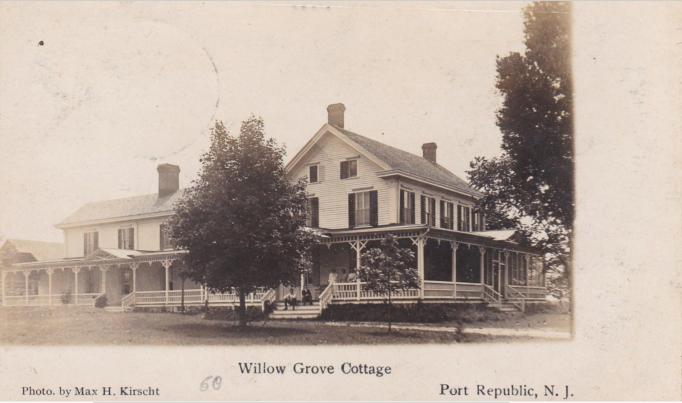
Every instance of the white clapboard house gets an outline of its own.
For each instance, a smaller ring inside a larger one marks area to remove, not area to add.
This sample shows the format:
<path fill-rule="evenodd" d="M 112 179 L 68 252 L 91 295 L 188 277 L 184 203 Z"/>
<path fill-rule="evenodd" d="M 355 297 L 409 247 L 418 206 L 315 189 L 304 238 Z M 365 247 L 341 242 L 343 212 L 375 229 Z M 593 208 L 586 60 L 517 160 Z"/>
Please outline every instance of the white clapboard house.
<path fill-rule="evenodd" d="M 303 276 L 295 288 L 298 294 L 303 286 L 311 289 L 316 301 L 310 314 L 318 314 L 330 304 L 384 301 L 385 296 L 375 294 L 353 276 L 363 251 L 378 244 L 387 234 L 393 234 L 415 251 L 421 287 L 401 292 L 393 297 L 398 302 L 483 302 L 496 306 L 511 304 L 522 309 L 527 301 L 543 300 L 547 293 L 544 283 L 543 262 L 538 250 L 515 243 L 515 230 L 485 231 L 485 217 L 474 208 L 479 194 L 464 181 L 437 163 L 436 143 L 423 144 L 421 157 L 344 129 L 344 104 L 328 106 L 328 120 L 285 167 L 292 181 L 304 178 L 308 181 L 309 205 L 308 225 L 321 233 L 322 244 L 313 251 L 313 272 Z M 177 269 L 182 263 L 183 251 L 174 249 L 167 235 L 164 222 L 173 214 L 173 205 L 183 192 L 179 189 L 179 167 L 168 164 L 158 165 L 158 193 L 86 204 L 56 226 L 64 231 L 64 259 L 36 261 L 4 265 L 1 272 L 2 306 L 75 304 L 89 305 L 105 294 L 108 306 L 121 311 L 135 307 L 178 306 L 183 298 L 186 305 L 200 305 L 208 298 L 209 305 L 232 305 L 239 302 L 233 293 L 213 294 L 187 279 L 184 284 L 184 298 Z M 248 297 L 247 302 L 257 307 L 281 299 L 287 286 L 275 290 L 262 288 Z M 15 284 L 24 280 L 25 289 L 14 287 L 10 293 L 5 284 Z"/>

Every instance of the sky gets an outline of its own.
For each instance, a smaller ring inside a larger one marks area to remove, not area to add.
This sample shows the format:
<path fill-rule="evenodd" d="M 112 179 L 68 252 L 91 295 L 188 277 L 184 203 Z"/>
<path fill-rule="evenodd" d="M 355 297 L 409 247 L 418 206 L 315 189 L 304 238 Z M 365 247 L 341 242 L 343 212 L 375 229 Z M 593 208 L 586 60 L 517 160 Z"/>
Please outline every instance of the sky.
<path fill-rule="evenodd" d="M 473 157 L 499 155 L 501 136 L 494 119 L 502 98 L 495 88 L 495 56 L 523 50 L 522 3 L 304 3 L 163 3 L 141 2 L 63 3 L 0 3 L 0 224 L 0 237 L 62 241 L 62 233 L 53 226 L 86 202 L 157 192 L 157 164 L 172 163 L 181 166 L 180 186 L 188 186 L 200 168 L 199 159 L 208 146 L 209 130 L 214 120 L 222 120 L 231 132 L 238 133 L 240 122 L 253 113 L 264 118 L 267 134 L 286 146 L 288 160 L 326 121 L 326 105 L 339 102 L 346 104 L 345 128 L 419 155 L 424 142 L 438 143 L 438 162 L 463 178 Z"/>

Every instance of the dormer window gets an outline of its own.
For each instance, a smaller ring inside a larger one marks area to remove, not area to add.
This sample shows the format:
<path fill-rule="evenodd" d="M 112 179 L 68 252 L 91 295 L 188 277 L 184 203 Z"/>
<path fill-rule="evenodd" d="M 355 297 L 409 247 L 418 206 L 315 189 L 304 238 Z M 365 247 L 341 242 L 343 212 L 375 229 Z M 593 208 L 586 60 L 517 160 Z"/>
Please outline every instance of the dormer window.
<path fill-rule="evenodd" d="M 125 228 L 118 230 L 118 249 L 130 250 L 134 249 L 134 228 Z"/>
<path fill-rule="evenodd" d="M 319 178 L 318 171 L 319 169 L 317 164 L 313 165 L 309 165 L 309 173 L 308 177 L 309 179 L 309 183 L 315 183 L 319 182 Z"/>
<path fill-rule="evenodd" d="M 357 177 L 357 160 L 349 160 L 341 161 L 340 166 L 340 179 L 345 179 L 350 178 Z"/>

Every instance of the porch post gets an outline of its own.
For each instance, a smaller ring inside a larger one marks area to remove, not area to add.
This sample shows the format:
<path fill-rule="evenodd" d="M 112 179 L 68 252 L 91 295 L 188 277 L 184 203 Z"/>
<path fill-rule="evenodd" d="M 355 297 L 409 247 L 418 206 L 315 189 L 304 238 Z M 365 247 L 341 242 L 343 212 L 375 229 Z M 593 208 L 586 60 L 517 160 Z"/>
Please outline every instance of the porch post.
<path fill-rule="evenodd" d="M 358 238 L 355 244 L 356 256 L 356 300 L 360 301 L 361 295 L 361 288 L 360 275 L 361 257 L 361 253 L 363 246 Z"/>
<path fill-rule="evenodd" d="M 456 298 L 457 295 L 456 290 L 456 285 L 457 263 L 457 256 L 458 243 L 454 241 L 451 242 L 452 264 L 452 271 L 453 293 L 453 298 Z"/>
<path fill-rule="evenodd" d="M 73 270 L 75 276 L 74 299 L 76 305 L 78 305 L 78 295 L 79 291 L 78 286 L 78 274 L 80 270 L 80 267 L 75 267 L 71 270 Z"/>
<path fill-rule="evenodd" d="M 163 266 L 165 271 L 165 303 L 168 304 L 169 300 L 169 271 L 171 264 L 172 266 L 172 261 L 170 260 L 164 260 L 162 263 Z"/>
<path fill-rule="evenodd" d="M 500 289 L 500 290 L 504 290 L 504 292 L 503 296 L 506 297 L 506 287 L 503 287 L 502 280 L 502 270 L 498 270 L 498 282 Z M 505 271 L 507 271 L 509 266 L 508 264 L 509 262 L 509 251 L 505 250 L 504 252 L 505 260 Z"/>
<path fill-rule="evenodd" d="M 54 272 L 55 271 L 51 268 L 47 268 L 48 280 L 48 305 L 51 306 L 53 305 L 52 294 L 52 276 Z"/>
<path fill-rule="evenodd" d="M 304 272 L 301 272 L 300 277 L 300 294 L 299 299 L 300 297 L 302 301 L 302 293 L 305 286 L 305 276 Z"/>
<path fill-rule="evenodd" d="M 424 252 L 425 241 L 424 237 L 420 236 L 417 240 L 417 251 L 418 249 L 417 257 L 418 261 L 417 261 L 419 281 L 420 286 L 419 295 L 420 298 L 423 298 L 424 294 L 425 265 Z"/>
<path fill-rule="evenodd" d="M 6 272 L 4 271 L 0 271 L 0 285 L 2 302 L 2 306 L 4 306 L 6 305 L 5 296 L 5 280 Z"/>
<path fill-rule="evenodd" d="M 132 277 L 133 281 L 132 288 L 132 292 L 135 293 L 136 291 L 136 271 L 138 267 L 138 265 L 137 263 L 133 263 L 129 265 L 132 271 Z"/>
<path fill-rule="evenodd" d="M 102 277 L 101 280 L 101 286 L 100 293 L 102 294 L 106 294 L 106 275 L 108 271 L 108 266 L 100 266 L 99 268 L 101 272 Z"/>
<path fill-rule="evenodd" d="M 485 261 L 485 255 L 486 251 L 484 246 L 479 246 L 480 258 L 480 283 L 482 286 L 485 282 L 484 281 Z"/>
<path fill-rule="evenodd" d="M 530 267 L 531 257 L 529 254 L 526 254 L 526 258 L 525 277 L 524 275 L 525 279 L 526 292 L 528 292 L 527 288 L 529 284 L 528 279 L 528 272 Z"/>
<path fill-rule="evenodd" d="M 25 304 L 28 305 L 29 301 L 29 294 L 28 296 L 29 288 L 29 281 L 30 271 L 24 270 L 23 272 L 25 280 Z"/>

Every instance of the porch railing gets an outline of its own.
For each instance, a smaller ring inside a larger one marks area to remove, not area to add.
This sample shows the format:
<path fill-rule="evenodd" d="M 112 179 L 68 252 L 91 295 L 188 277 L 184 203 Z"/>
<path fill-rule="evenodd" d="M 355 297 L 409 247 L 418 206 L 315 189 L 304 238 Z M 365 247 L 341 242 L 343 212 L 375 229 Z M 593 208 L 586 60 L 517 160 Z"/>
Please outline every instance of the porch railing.
<path fill-rule="evenodd" d="M 171 306 L 179 306 L 183 301 L 183 290 L 161 290 L 159 291 L 136 291 L 130 301 L 132 305 L 141 307 L 160 306 L 166 305 Z M 208 292 L 204 289 L 189 289 L 184 291 L 184 305 L 203 305 L 207 298 L 209 305 L 218 306 L 235 305 L 239 304 L 239 295 L 233 290 L 223 293 L 212 293 Z M 246 296 L 246 305 L 261 305 L 265 299 L 274 300 L 275 296 L 274 290 L 262 288 L 260 288 Z"/>
<path fill-rule="evenodd" d="M 331 301 L 333 297 L 334 293 L 334 284 L 332 283 L 327 286 L 322 292 L 319 296 L 320 312 L 324 311 Z"/>
<path fill-rule="evenodd" d="M 358 293 L 357 291 L 358 283 L 354 282 L 352 283 L 333 283 L 333 292 L 332 299 L 341 301 L 348 300 L 358 300 Z M 378 293 L 367 288 L 367 283 L 361 281 L 360 286 L 359 300 L 382 300 L 387 298 L 387 294 L 383 293 Z M 419 289 L 409 289 L 407 290 L 396 290 L 391 293 L 391 299 L 404 299 L 419 298 Z"/>
<path fill-rule="evenodd" d="M 424 280 L 424 298 L 453 298 L 455 290 L 455 284 L 452 282 L 444 281 Z"/>
<path fill-rule="evenodd" d="M 482 287 L 480 283 L 476 283 L 456 282 L 456 299 L 476 299 L 480 300 L 482 297 Z"/>
<path fill-rule="evenodd" d="M 546 287 L 540 286 L 509 285 L 505 288 L 512 290 L 512 294 L 515 291 L 523 296 L 524 299 L 531 300 L 544 300 L 548 292 Z M 510 297 L 508 294 L 508 298 L 514 298 Z"/>
<path fill-rule="evenodd" d="M 507 296 L 506 294 L 507 300 L 521 311 L 525 313 L 525 302 L 526 298 L 523 294 L 513 287 L 508 286 L 505 288 Z"/>
<path fill-rule="evenodd" d="M 68 299 L 65 299 L 67 294 L 35 295 L 5 296 L 3 303 L 4 306 L 54 306 L 67 305 L 90 306 L 94 306 L 94 301 L 102 293 L 83 293 L 81 294 L 69 294 Z"/>
<path fill-rule="evenodd" d="M 487 284 L 483 284 L 482 293 L 482 297 L 485 302 L 494 304 L 496 303 L 500 303 L 502 298 L 501 294 L 488 285 Z"/>
<path fill-rule="evenodd" d="M 121 301 L 121 305 L 124 312 L 127 312 L 132 310 L 135 304 L 135 292 L 133 292 L 123 297 Z"/>

